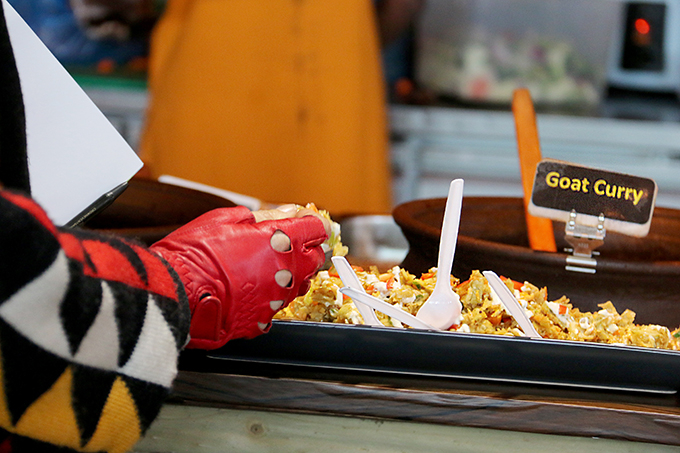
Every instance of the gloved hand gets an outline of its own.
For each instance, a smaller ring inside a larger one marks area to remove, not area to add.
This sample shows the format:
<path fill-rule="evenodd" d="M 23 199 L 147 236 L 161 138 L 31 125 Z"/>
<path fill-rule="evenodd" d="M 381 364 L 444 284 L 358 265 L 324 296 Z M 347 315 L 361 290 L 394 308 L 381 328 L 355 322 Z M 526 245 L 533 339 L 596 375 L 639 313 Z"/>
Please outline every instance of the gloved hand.
<path fill-rule="evenodd" d="M 309 290 L 309 280 L 324 263 L 324 253 L 320 245 L 329 237 L 324 224 L 319 217 L 312 215 L 296 218 L 279 218 L 296 216 L 296 212 L 258 213 L 257 219 L 266 219 L 256 223 L 256 216 L 245 207 L 213 210 L 192 221 L 151 246 L 152 250 L 164 257 L 178 273 L 187 293 L 192 315 L 189 348 L 215 349 L 236 338 L 252 338 L 269 330 L 273 315 L 295 298 Z"/>

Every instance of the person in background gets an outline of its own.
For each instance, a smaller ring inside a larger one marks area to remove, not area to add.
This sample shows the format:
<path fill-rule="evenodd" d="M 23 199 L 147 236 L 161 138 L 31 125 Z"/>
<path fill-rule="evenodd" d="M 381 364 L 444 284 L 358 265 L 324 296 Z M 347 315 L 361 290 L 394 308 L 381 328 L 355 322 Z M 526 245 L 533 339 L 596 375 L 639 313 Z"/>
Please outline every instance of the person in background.
<path fill-rule="evenodd" d="M 183 348 L 217 349 L 234 338 L 252 338 L 268 331 L 274 313 L 308 289 L 309 279 L 324 262 L 323 241 L 327 239 L 329 225 L 317 214 L 288 205 L 276 210 L 251 212 L 244 207 L 213 210 L 201 216 L 147 248 L 132 241 L 84 230 L 55 227 L 43 210 L 30 197 L 30 181 L 26 155 L 25 119 L 20 83 L 5 22 L 0 20 L 0 451 L 4 453 L 124 452 L 132 448 L 156 417 L 176 375 L 178 355 Z M 0 1 L 0 17 L 5 18 Z"/>
<path fill-rule="evenodd" d="M 313 193 L 318 206 L 336 215 L 378 213 L 389 213 L 392 207 L 385 96 L 380 59 L 380 47 L 371 0 L 348 0 L 333 6 L 321 1 L 253 0 L 214 2 L 199 0 L 170 0 L 152 36 L 149 64 L 150 105 L 139 151 L 154 176 L 169 174 L 237 192 L 244 192 L 266 201 L 305 200 Z"/>
<path fill-rule="evenodd" d="M 148 37 L 159 11 L 154 10 L 152 2 L 133 0 L 118 0 L 111 5 L 106 17 L 101 16 L 103 9 L 94 2 L 79 0 L 8 0 L 9 4 L 15 9 L 59 61 L 69 70 L 77 70 L 82 73 L 97 74 L 123 73 L 142 82 L 145 76 L 146 60 L 148 53 Z M 79 18 L 85 20 L 92 18 L 85 27 Z"/>
<path fill-rule="evenodd" d="M 403 34 L 420 8 L 423 0 L 349 0 L 337 5 L 308 0 L 240 0 L 225 2 L 198 0 L 169 0 L 152 34 L 149 67 L 150 102 L 139 152 L 151 176 L 168 174 L 237 192 L 242 192 L 270 202 L 289 201 L 300 202 L 314 198 L 318 206 L 338 216 L 349 214 L 388 213 L 392 208 L 390 167 L 384 78 L 381 66 L 381 49 Z M 96 29 L 89 34 L 102 36 L 105 30 L 114 30 L 117 36 L 127 34 L 110 21 L 126 22 L 123 15 L 105 7 L 111 0 L 70 0 L 81 26 Z"/>
<path fill-rule="evenodd" d="M 404 82 L 409 83 L 413 76 L 413 61 L 414 31 L 416 20 L 426 4 L 426 0 L 375 0 L 379 33 L 382 50 L 383 69 L 385 82 L 390 100 L 397 99 L 396 93 L 399 89 L 399 83 Z"/>

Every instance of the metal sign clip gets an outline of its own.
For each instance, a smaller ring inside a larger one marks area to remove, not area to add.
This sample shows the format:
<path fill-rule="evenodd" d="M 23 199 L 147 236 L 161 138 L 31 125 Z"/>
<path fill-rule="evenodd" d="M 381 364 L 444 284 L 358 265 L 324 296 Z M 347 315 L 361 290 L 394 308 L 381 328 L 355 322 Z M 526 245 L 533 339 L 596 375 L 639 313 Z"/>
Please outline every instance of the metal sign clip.
<path fill-rule="evenodd" d="M 577 214 L 572 208 L 569 219 L 565 226 L 565 239 L 573 248 L 564 248 L 565 252 L 573 254 L 566 258 L 566 264 L 565 269 L 570 271 L 594 274 L 596 271 L 597 262 L 593 255 L 597 256 L 600 253 L 594 250 L 603 244 L 606 233 L 604 226 L 605 217 L 601 212 L 598 218 L 598 225 L 594 227 L 575 223 Z"/>

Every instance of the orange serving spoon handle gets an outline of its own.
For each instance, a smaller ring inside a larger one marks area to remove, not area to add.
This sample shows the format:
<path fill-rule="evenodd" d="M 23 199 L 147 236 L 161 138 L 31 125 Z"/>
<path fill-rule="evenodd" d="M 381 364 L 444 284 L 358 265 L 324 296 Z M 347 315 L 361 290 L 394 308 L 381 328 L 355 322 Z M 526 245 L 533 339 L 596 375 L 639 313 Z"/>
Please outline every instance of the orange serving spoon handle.
<path fill-rule="evenodd" d="M 556 252 L 556 246 L 554 237 L 552 220 L 545 218 L 532 216 L 527 210 L 530 203 L 536 168 L 541 159 L 541 153 L 535 113 L 529 90 L 525 88 L 515 89 L 513 94 L 512 107 L 515 122 L 522 182 L 523 186 L 525 214 L 530 247 L 534 250 Z"/>

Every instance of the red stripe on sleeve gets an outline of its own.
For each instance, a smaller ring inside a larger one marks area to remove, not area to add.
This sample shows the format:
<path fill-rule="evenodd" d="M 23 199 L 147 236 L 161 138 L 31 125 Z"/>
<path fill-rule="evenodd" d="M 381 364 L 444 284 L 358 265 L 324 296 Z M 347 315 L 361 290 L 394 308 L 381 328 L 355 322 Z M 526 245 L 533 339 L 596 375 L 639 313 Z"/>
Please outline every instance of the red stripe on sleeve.
<path fill-rule="evenodd" d="M 133 245 L 133 249 L 139 256 L 147 270 L 149 284 L 148 291 L 174 300 L 178 300 L 178 290 L 177 285 L 166 265 L 160 258 L 148 250 L 139 246 Z"/>
<path fill-rule="evenodd" d="M 67 257 L 78 261 L 85 264 L 84 251 L 80 239 L 71 234 L 63 232 L 58 233 L 58 239 Z"/>
<path fill-rule="evenodd" d="M 124 254 L 103 241 L 86 239 L 81 242 L 83 247 L 88 254 L 94 266 L 94 270 L 85 267 L 85 274 L 96 278 L 123 283 L 129 286 L 145 290 L 147 285 L 142 281 L 137 271 Z"/>
<path fill-rule="evenodd" d="M 93 264 L 94 270 L 88 266 L 84 266 L 84 273 L 95 278 L 119 282 L 129 286 L 151 292 L 176 301 L 179 300 L 177 285 L 166 265 L 159 257 L 143 247 L 123 241 L 134 251 L 141 261 L 146 272 L 148 284 L 143 281 L 137 270 L 124 254 L 114 247 L 107 243 L 102 241 L 86 239 L 81 242 Z"/>
<path fill-rule="evenodd" d="M 1 195 L 8 200 L 29 213 L 43 226 L 52 233 L 56 235 L 57 231 L 56 228 L 43 209 L 31 199 L 21 195 L 10 192 L 2 191 Z"/>

